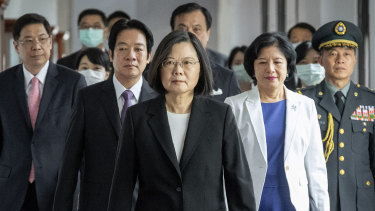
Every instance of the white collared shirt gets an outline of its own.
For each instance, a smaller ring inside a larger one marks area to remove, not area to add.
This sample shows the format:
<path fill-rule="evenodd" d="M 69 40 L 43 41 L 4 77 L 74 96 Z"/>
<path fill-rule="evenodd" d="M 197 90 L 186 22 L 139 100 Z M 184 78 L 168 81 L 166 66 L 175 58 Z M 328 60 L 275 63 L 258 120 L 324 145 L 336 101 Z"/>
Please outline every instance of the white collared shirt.
<path fill-rule="evenodd" d="M 127 90 L 118 80 L 116 77 L 115 73 L 113 76 L 113 82 L 115 90 L 117 102 L 119 110 L 119 114 L 121 117 L 121 112 L 124 104 L 125 102 L 124 98 L 122 97 L 122 93 Z M 129 89 L 133 94 L 133 98 L 131 100 L 132 105 L 137 104 L 139 100 L 140 95 L 143 82 L 143 77 L 141 76 L 139 80 Z"/>
<path fill-rule="evenodd" d="M 35 75 L 39 80 L 39 85 L 40 97 L 42 97 L 43 90 L 47 73 L 49 65 L 49 61 L 47 60 L 46 64 L 44 65 L 37 75 Z M 27 103 L 28 101 L 29 93 L 30 93 L 32 86 L 32 81 L 31 81 L 34 76 L 34 75 L 29 72 L 26 68 L 25 65 L 23 65 L 23 69 L 25 89 L 27 98 Z"/>

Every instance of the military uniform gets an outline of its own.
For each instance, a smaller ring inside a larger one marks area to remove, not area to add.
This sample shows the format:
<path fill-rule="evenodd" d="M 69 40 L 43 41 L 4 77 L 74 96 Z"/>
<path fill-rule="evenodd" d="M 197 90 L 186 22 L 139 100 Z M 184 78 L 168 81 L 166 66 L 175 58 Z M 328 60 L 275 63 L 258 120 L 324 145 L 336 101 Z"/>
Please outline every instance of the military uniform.
<path fill-rule="evenodd" d="M 299 90 L 298 92 L 312 98 L 315 102 L 324 146 L 328 177 L 328 185 L 331 211 L 375 211 L 375 191 L 374 187 L 375 167 L 375 138 L 374 134 L 375 130 L 374 114 L 375 104 L 375 93 L 371 90 L 358 84 L 357 85 L 350 81 L 346 86 L 339 91 L 344 92 L 344 107 L 341 115 L 338 107 L 341 107 L 335 103 L 340 98 L 334 99 L 334 93 L 339 90 L 326 80 L 315 86 Z M 312 41 L 314 49 L 319 50 L 323 48 L 327 50 L 332 47 L 344 47 L 357 48 L 362 39 L 361 33 L 358 27 L 349 22 L 343 21 L 334 21 L 324 25 L 315 33 Z"/>
<path fill-rule="evenodd" d="M 351 82 L 349 90 L 346 97 L 345 105 L 342 117 L 330 93 L 326 86 L 325 80 L 318 85 L 300 90 L 299 92 L 312 98 L 315 102 L 318 114 L 319 123 L 322 135 L 322 141 L 326 136 L 329 131 L 330 119 L 333 124 L 333 140 L 334 146 L 333 150 L 328 158 L 327 164 L 328 182 L 331 207 L 331 211 L 341 210 L 344 211 L 366 211 L 375 210 L 374 175 L 375 177 L 375 158 L 374 153 L 375 149 L 374 123 L 375 93 L 367 88 L 357 85 Z M 324 149 L 326 150 L 328 141 L 324 141 Z M 328 117 L 331 113 L 331 118 Z"/>

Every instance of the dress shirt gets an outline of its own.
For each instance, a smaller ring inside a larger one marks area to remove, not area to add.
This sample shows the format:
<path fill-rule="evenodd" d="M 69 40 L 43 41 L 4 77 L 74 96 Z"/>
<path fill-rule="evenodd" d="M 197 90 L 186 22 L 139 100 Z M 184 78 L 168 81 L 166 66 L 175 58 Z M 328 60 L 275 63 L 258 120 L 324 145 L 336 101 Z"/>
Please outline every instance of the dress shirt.
<path fill-rule="evenodd" d="M 32 83 L 31 81 L 34 76 L 33 74 L 28 71 L 25 66 L 26 65 L 23 65 L 23 69 L 25 88 L 27 99 L 27 103 L 28 101 L 29 94 L 30 92 L 32 87 Z M 35 75 L 38 78 L 39 82 L 40 98 L 42 95 L 44 86 L 48 68 L 49 66 L 49 61 L 47 61 L 45 65 L 42 68 L 37 75 Z"/>
<path fill-rule="evenodd" d="M 126 90 L 127 90 L 118 80 L 115 74 L 113 76 L 113 82 L 116 94 L 116 97 L 119 110 L 119 114 L 121 117 L 121 112 L 124 104 L 125 102 L 124 98 L 122 97 L 122 93 Z M 133 105 L 138 103 L 140 95 L 143 82 L 143 77 L 141 76 L 139 80 L 129 89 L 133 93 L 133 97 L 131 100 L 131 104 Z"/>
<path fill-rule="evenodd" d="M 341 91 L 342 92 L 344 96 L 342 98 L 344 104 L 345 104 L 348 91 L 349 91 L 350 85 L 350 80 L 344 88 L 340 90 L 338 89 L 332 84 L 325 79 L 325 83 L 334 102 L 336 103 L 336 100 L 334 95 L 335 95 L 337 91 Z"/>

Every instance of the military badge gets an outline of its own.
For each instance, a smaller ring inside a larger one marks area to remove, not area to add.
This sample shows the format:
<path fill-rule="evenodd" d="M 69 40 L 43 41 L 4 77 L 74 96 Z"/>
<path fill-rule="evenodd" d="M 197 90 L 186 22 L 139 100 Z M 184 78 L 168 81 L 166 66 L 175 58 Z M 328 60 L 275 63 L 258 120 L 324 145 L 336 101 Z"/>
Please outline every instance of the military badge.
<path fill-rule="evenodd" d="M 351 119 L 354 120 L 369 121 L 374 122 L 374 108 L 375 106 L 370 106 L 360 105 L 353 113 L 351 116 Z"/>
<path fill-rule="evenodd" d="M 341 35 L 345 35 L 346 31 L 346 27 L 343 22 L 339 22 L 335 27 L 335 30 L 336 34 Z"/>

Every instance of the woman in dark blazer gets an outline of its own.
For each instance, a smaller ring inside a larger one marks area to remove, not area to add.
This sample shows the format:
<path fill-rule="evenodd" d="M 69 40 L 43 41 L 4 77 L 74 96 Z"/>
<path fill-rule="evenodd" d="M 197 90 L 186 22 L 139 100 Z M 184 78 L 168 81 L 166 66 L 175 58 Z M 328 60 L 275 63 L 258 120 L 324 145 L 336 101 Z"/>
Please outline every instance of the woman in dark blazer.
<path fill-rule="evenodd" d="M 133 190 L 137 176 L 139 181 L 139 191 L 136 206 L 137 211 L 161 210 L 166 211 L 182 210 L 187 211 L 195 211 L 226 210 L 223 184 L 225 184 L 228 206 L 231 211 L 242 210 L 255 210 L 255 202 L 249 169 L 233 114 L 229 106 L 204 96 L 212 93 L 212 74 L 207 56 L 204 49 L 197 38 L 191 32 L 175 31 L 167 35 L 162 41 L 157 49 L 152 63 L 150 67 L 149 78 L 150 85 L 162 96 L 130 107 L 127 112 L 118 150 L 117 159 L 110 200 L 109 210 L 130 210 Z"/>

